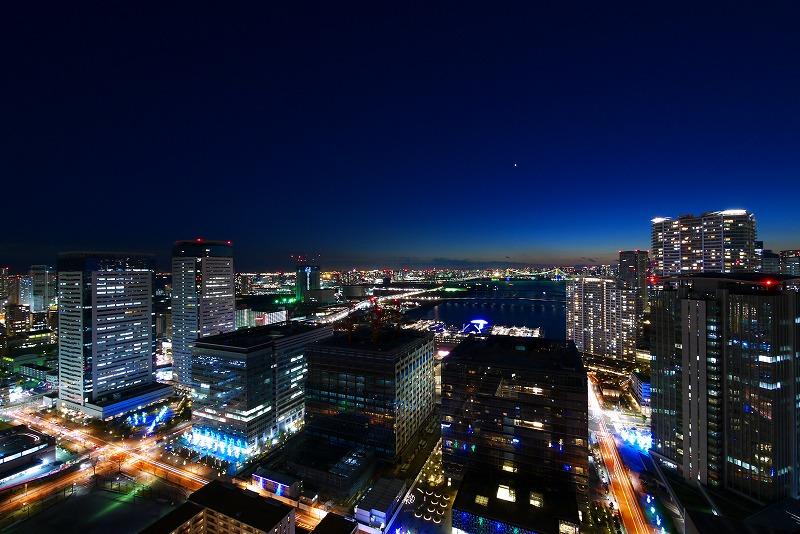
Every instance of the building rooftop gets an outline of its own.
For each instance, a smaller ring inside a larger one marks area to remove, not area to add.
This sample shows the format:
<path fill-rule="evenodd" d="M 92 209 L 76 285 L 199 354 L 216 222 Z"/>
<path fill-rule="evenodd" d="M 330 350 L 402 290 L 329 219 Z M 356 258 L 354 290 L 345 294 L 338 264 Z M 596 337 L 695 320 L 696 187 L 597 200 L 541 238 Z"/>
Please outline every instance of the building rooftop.
<path fill-rule="evenodd" d="M 231 348 L 252 351 L 261 349 L 270 346 L 277 340 L 309 332 L 323 327 L 301 323 L 294 322 L 285 324 L 277 324 L 240 329 L 232 332 L 205 337 L 195 343 L 195 347 L 216 348 Z"/>
<path fill-rule="evenodd" d="M 173 387 L 163 383 L 153 381 L 148 383 L 125 389 L 120 392 L 111 392 L 98 399 L 93 400 L 90 404 L 101 407 L 111 406 L 118 403 L 141 396 L 147 395 L 161 390 L 168 391 Z"/>
<path fill-rule="evenodd" d="M 466 472 L 453 505 L 454 522 L 458 513 L 466 513 L 516 526 L 525 530 L 540 532 L 558 532 L 558 520 L 564 520 L 579 524 L 579 510 L 575 492 L 568 484 L 559 485 L 540 483 L 531 477 L 497 471 L 477 470 L 470 470 Z M 534 501 L 539 502 L 539 506 L 533 505 Z"/>
<path fill-rule="evenodd" d="M 30 369 L 37 370 L 35 371 L 48 372 L 52 371 L 54 370 L 50 367 L 33 363 L 25 363 L 27 364 L 22 364 L 21 363 L 20 368 L 24 367 Z"/>
<path fill-rule="evenodd" d="M 484 337 L 470 336 L 455 348 L 445 360 L 445 365 L 462 362 L 467 363 L 478 363 L 495 367 L 504 367 L 529 370 L 556 370 L 560 369 L 580 372 L 584 370 L 580 355 L 572 341 L 555 340 L 542 338 L 503 336 L 494 336 Z"/>
<path fill-rule="evenodd" d="M 392 509 L 395 502 L 401 497 L 401 493 L 405 487 L 405 483 L 403 480 L 394 478 L 381 478 L 375 482 L 363 496 L 356 507 L 365 510 L 377 510 L 385 513 Z"/>
<path fill-rule="evenodd" d="M 195 492 L 189 497 L 189 501 L 202 507 L 210 509 L 260 530 L 268 532 L 293 511 L 293 508 L 275 500 L 265 498 L 252 491 L 240 489 L 228 484 L 215 480 Z"/>
<path fill-rule="evenodd" d="M 35 431 L 24 425 L 17 425 L 0 431 L 0 461 L 11 456 L 24 452 L 44 444 L 54 444 L 54 440 L 48 436 Z"/>
<path fill-rule="evenodd" d="M 141 531 L 140 534 L 166 534 L 172 532 L 198 514 L 203 511 L 203 507 L 188 501 L 171 511 L 164 516 Z"/>
<path fill-rule="evenodd" d="M 206 240 L 202 238 L 196 238 L 192 240 L 186 240 L 176 241 L 173 246 L 172 257 L 232 257 L 232 242 L 228 240 Z"/>
<path fill-rule="evenodd" d="M 131 252 L 109 252 L 78 251 L 74 252 L 65 252 L 58 255 L 57 271 L 82 271 L 153 270 L 154 255 L 150 254 Z"/>
<path fill-rule="evenodd" d="M 357 530 L 358 524 L 355 520 L 347 518 L 331 512 L 329 512 L 316 527 L 312 530 L 312 534 L 352 534 Z"/>
<path fill-rule="evenodd" d="M 353 352 L 381 352 L 390 354 L 397 352 L 407 345 L 433 339 L 432 334 L 409 329 L 401 329 L 383 328 L 374 333 L 372 328 L 359 328 L 350 333 L 340 333 L 314 344 L 314 348 L 323 349 L 346 349 Z"/>
<path fill-rule="evenodd" d="M 704 272 L 692 273 L 687 271 L 687 273 L 669 277 L 664 277 L 663 280 L 678 279 L 676 280 L 705 279 L 735 282 L 756 283 L 765 283 L 770 280 L 774 282 L 783 282 L 793 280 L 800 280 L 800 277 L 792 275 L 773 273 L 751 272 L 724 273 Z"/>

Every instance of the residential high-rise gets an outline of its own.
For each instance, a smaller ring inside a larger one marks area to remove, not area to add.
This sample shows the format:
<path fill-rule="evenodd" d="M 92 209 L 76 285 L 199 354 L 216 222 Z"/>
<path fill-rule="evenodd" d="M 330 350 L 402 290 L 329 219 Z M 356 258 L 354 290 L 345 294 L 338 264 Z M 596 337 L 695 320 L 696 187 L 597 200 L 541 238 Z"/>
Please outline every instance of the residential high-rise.
<path fill-rule="evenodd" d="M 800 276 L 800 250 L 782 250 L 779 255 L 780 270 L 781 274 L 793 276 Z"/>
<path fill-rule="evenodd" d="M 698 216 L 686 215 L 677 218 L 659 217 L 652 219 L 652 244 L 651 251 L 653 258 L 655 275 L 668 276 L 697 272 L 742 272 L 755 270 L 757 266 L 755 249 L 756 223 L 754 215 L 745 210 L 734 209 L 704 213 Z"/>
<path fill-rule="evenodd" d="M 243 440 L 249 449 L 257 449 L 269 444 L 279 433 L 297 430 L 304 420 L 305 380 L 307 369 L 305 351 L 309 343 L 330 337 L 333 332 L 330 326 L 319 327 L 297 324 L 248 328 L 228 333 L 205 337 L 195 342 L 192 360 L 192 375 L 195 382 L 193 408 L 194 431 L 205 429 L 229 437 Z"/>
<path fill-rule="evenodd" d="M 653 447 L 650 453 L 665 466 L 677 470 L 688 481 L 735 492 L 762 503 L 798 496 L 798 409 L 796 403 L 796 382 L 800 372 L 800 321 L 800 294 L 795 290 L 799 279 L 753 273 L 731 274 L 706 274 L 663 279 L 662 288 L 656 291 L 651 306 L 653 364 L 651 396 Z"/>
<path fill-rule="evenodd" d="M 298 302 L 305 302 L 307 293 L 311 291 L 320 289 L 320 267 L 317 265 L 312 265 L 304 263 L 300 263 L 296 267 L 295 295 Z"/>
<path fill-rule="evenodd" d="M 33 265 L 30 269 L 29 274 L 32 281 L 32 286 L 31 311 L 35 313 L 45 312 L 49 310 L 50 306 L 55 303 L 56 291 L 56 272 L 52 267 L 45 265 Z"/>
<path fill-rule="evenodd" d="M 150 257 L 131 254 L 91 253 L 68 253 L 59 255 L 58 264 L 59 309 L 58 316 L 59 385 L 59 403 L 62 408 L 81 411 L 92 416 L 105 419 L 158 400 L 170 394 L 171 388 L 155 383 L 152 372 L 153 343 L 152 320 L 152 261 Z"/>
<path fill-rule="evenodd" d="M 171 293 L 172 307 L 171 311 L 172 335 L 173 373 L 179 384 L 190 388 L 192 384 L 192 348 L 196 340 L 208 336 L 235 331 L 235 295 L 232 245 L 230 241 L 211 241 L 197 239 L 190 241 L 177 241 L 172 250 L 172 284 Z"/>
<path fill-rule="evenodd" d="M 566 287 L 567 309 L 567 339 L 572 340 L 580 352 L 594 356 L 624 360 L 630 362 L 635 360 L 638 340 L 641 334 L 642 304 L 641 291 L 637 288 L 626 288 L 620 281 L 610 278 L 580 277 L 568 282 Z"/>
<path fill-rule="evenodd" d="M 306 383 L 306 433 L 325 443 L 347 447 L 361 446 L 369 448 L 381 457 L 393 461 L 404 455 L 412 444 L 417 444 L 418 434 L 433 412 L 435 383 L 434 374 L 434 344 L 432 335 L 412 330 L 377 330 L 362 329 L 346 334 L 340 334 L 309 346 L 306 353 L 308 372 Z"/>
<path fill-rule="evenodd" d="M 588 507 L 588 404 L 587 375 L 579 354 L 572 342 L 507 336 L 489 336 L 485 338 L 470 337 L 457 346 L 443 362 L 441 415 L 442 423 L 442 458 L 446 476 L 455 481 L 464 479 L 472 494 L 484 496 L 484 510 L 495 497 L 508 502 L 533 503 L 535 497 L 543 500 L 550 490 L 568 488 L 559 499 L 572 503 L 572 516 L 559 518 L 575 525 L 579 522 L 578 509 L 585 514 Z M 514 524 L 525 531 L 558 531 L 536 525 Z M 554 512 L 563 511 L 561 505 L 551 497 L 543 505 Z M 458 521 L 454 512 L 453 525 L 466 532 L 476 532 L 471 528 L 463 528 L 470 520 Z M 527 508 L 526 515 L 532 520 L 537 512 L 536 508 Z M 479 511 L 482 506 L 471 506 Z"/>

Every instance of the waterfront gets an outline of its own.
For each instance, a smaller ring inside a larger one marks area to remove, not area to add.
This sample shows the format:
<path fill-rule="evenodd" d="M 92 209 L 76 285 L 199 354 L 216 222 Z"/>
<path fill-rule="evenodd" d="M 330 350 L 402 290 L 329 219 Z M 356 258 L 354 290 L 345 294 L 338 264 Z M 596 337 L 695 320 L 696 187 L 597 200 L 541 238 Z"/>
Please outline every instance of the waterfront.
<path fill-rule="evenodd" d="M 460 327 L 473 319 L 483 319 L 492 324 L 515 326 L 542 327 L 545 337 L 556 339 L 566 339 L 566 319 L 565 282 L 542 280 L 493 280 L 471 284 L 468 291 L 447 298 L 433 306 L 409 311 L 406 316 L 411 320 L 426 319 L 440 321 L 450 326 Z"/>

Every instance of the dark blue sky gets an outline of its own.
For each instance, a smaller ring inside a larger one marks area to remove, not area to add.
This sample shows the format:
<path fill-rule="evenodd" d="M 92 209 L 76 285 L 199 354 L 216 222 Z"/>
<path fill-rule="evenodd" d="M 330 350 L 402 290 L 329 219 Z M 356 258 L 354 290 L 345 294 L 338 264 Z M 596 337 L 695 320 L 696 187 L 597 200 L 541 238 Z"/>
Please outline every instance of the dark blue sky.
<path fill-rule="evenodd" d="M 648 247 L 650 217 L 740 207 L 754 211 L 767 248 L 800 247 L 800 31 L 800 9 L 789 3 L 712 4 L 534 2 L 420 3 L 395 2 L 298 4 L 292 9 L 229 10 L 225 3 L 209 8 L 189 3 L 179 7 L 102 2 L 80 11 L 60 3 L 0 16 L 2 75 L 0 86 L 0 168 L 3 202 L 0 262 L 20 267 L 53 260 L 58 251 L 77 249 L 135 249 L 167 255 L 172 241 L 197 236 L 233 240 L 240 269 L 287 268 L 289 253 L 321 253 L 323 266 L 386 265 L 496 260 L 530 262 L 609 260 L 619 248 Z"/>

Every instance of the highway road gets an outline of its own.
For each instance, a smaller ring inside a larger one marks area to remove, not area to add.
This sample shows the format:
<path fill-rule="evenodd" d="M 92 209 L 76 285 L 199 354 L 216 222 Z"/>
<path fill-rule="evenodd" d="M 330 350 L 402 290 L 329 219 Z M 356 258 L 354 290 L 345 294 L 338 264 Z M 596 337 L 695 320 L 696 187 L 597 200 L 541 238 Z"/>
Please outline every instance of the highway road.
<path fill-rule="evenodd" d="M 644 517 L 637 495 L 632 485 L 630 475 L 621 458 L 613 434 L 609 431 L 607 417 L 602 408 L 600 393 L 594 382 L 590 381 L 590 415 L 596 419 L 599 430 L 596 432 L 603 460 L 610 475 L 610 488 L 615 501 L 618 505 L 623 525 L 629 534 L 650 534 L 655 530 Z"/>

